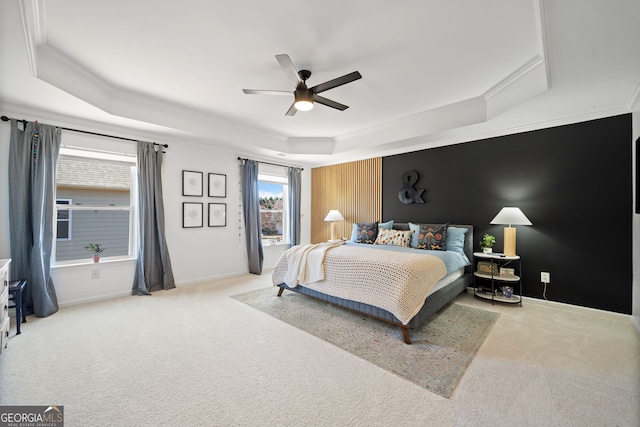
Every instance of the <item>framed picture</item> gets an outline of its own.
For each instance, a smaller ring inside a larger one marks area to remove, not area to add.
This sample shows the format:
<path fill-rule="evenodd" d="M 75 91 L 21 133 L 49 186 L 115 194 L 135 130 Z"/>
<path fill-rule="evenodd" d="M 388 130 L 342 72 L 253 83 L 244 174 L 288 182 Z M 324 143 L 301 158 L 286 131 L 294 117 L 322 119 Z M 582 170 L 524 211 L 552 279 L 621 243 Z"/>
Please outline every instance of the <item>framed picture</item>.
<path fill-rule="evenodd" d="M 209 173 L 208 176 L 209 177 L 208 194 L 209 197 L 217 197 L 226 198 L 226 175 L 222 174 Z"/>
<path fill-rule="evenodd" d="M 183 202 L 183 228 L 192 228 L 203 227 L 203 203 L 195 203 Z"/>
<path fill-rule="evenodd" d="M 208 222 L 209 227 L 222 227 L 226 226 L 226 203 L 209 203 Z"/>
<path fill-rule="evenodd" d="M 203 197 L 203 173 L 201 172 L 183 170 L 182 178 L 183 190 L 182 196 L 190 196 Z"/>

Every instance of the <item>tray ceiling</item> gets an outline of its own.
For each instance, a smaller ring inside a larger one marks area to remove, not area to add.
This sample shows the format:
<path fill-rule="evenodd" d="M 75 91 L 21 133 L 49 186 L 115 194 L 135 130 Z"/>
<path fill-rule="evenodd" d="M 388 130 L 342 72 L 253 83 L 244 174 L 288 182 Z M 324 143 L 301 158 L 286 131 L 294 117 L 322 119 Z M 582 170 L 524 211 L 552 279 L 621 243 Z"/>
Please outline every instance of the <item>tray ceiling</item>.
<path fill-rule="evenodd" d="M 238 151 L 318 163 L 418 149 L 428 145 L 455 142 L 468 137 L 633 110 L 637 105 L 640 62 L 633 41 L 640 40 L 640 30 L 632 18 L 640 15 L 640 2 L 508 0 L 476 1 L 337 1 L 278 0 L 273 2 L 112 0 L 108 2 L 24 0 L 3 1 L 1 24 L 0 100 L 5 109 L 102 129 L 130 129 L 135 132 L 174 139 L 191 139 Z M 358 70 L 364 78 L 322 94 L 349 107 L 344 113 L 318 104 L 312 111 L 284 116 L 294 97 L 244 95 L 242 88 L 294 90 L 274 56 L 286 52 L 298 68 L 311 70 L 310 86 Z"/>

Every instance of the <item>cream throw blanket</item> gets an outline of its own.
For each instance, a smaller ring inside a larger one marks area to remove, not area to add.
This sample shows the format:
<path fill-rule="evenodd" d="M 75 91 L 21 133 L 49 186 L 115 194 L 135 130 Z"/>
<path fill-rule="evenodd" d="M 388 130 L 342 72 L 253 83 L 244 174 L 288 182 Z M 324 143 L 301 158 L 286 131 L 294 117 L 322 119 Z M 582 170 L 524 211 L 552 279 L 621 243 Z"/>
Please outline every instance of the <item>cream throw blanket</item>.
<path fill-rule="evenodd" d="M 421 309 L 431 288 L 447 274 L 444 262 L 437 257 L 422 252 L 418 254 L 381 250 L 366 248 L 367 245 L 355 246 L 345 245 L 326 252 L 324 259 L 324 279 L 304 284 L 305 288 L 313 289 L 324 294 L 368 304 L 388 311 L 404 324 L 408 323 Z M 285 277 L 298 277 L 301 268 L 294 264 L 296 258 L 291 257 L 291 265 L 287 256 L 283 255 L 273 268 L 272 277 L 274 285 L 287 283 Z M 307 279 L 311 280 L 315 278 L 315 274 L 308 273 Z"/>
<path fill-rule="evenodd" d="M 297 245 L 287 250 L 283 255 L 286 259 L 288 265 L 292 267 L 288 269 L 284 278 L 284 283 L 291 287 L 297 286 L 298 284 L 303 285 L 317 281 L 324 280 L 324 273 L 323 262 L 327 251 L 331 249 L 344 244 L 344 241 L 336 241 L 305 245 Z"/>

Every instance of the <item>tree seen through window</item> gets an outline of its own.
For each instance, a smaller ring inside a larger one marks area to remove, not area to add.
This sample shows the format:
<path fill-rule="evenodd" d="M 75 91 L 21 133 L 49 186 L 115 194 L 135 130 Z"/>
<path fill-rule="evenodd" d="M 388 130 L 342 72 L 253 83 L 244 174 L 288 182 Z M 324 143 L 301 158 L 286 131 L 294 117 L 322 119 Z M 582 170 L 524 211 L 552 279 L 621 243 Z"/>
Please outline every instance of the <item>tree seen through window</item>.
<path fill-rule="evenodd" d="M 259 181 L 260 203 L 261 226 L 262 240 L 263 245 L 269 245 L 285 243 L 284 227 L 285 217 L 285 205 L 283 197 L 284 184 L 264 181 Z"/>

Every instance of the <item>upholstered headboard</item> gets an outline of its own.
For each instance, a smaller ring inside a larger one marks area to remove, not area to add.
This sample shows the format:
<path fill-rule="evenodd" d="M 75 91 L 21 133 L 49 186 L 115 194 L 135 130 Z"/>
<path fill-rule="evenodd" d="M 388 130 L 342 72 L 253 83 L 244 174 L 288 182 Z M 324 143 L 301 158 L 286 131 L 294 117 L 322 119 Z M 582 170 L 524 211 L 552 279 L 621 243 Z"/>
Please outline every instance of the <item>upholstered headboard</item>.
<path fill-rule="evenodd" d="M 473 225 L 469 225 L 449 224 L 449 227 L 465 228 L 467 231 L 465 234 L 464 251 L 471 263 L 473 263 L 474 241 L 474 229 Z M 393 223 L 393 229 L 402 230 L 409 230 L 409 223 Z M 470 265 L 465 268 L 465 272 L 469 273 L 473 273 L 473 265 Z"/>

